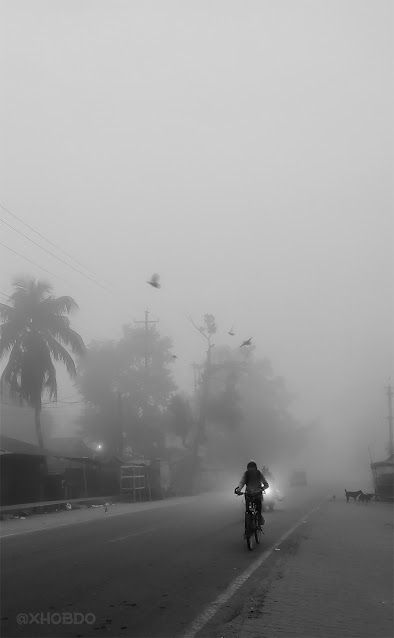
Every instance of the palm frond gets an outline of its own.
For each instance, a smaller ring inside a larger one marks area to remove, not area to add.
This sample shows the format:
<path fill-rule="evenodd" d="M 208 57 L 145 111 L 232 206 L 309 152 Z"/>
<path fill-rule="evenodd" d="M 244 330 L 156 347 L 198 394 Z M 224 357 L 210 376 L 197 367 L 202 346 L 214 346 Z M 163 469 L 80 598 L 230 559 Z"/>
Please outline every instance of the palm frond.
<path fill-rule="evenodd" d="M 10 354 L 10 356 L 1 376 L 1 385 L 3 390 L 4 384 L 7 384 L 12 397 L 19 396 L 21 393 L 20 376 L 22 365 L 23 354 L 20 346 L 14 346 Z"/>
<path fill-rule="evenodd" d="M 45 294 L 49 295 L 52 291 L 52 287 L 50 283 L 44 280 L 36 280 L 33 278 L 27 276 L 25 277 L 18 277 L 13 280 L 13 285 L 16 290 L 11 297 L 12 299 L 16 295 L 33 297 L 40 301 L 42 300 Z"/>
<path fill-rule="evenodd" d="M 56 371 L 54 366 L 51 360 L 49 360 L 49 364 L 46 371 L 46 376 L 44 384 L 45 387 L 48 391 L 51 399 L 57 399 L 57 388 Z"/>
<path fill-rule="evenodd" d="M 49 298 L 42 302 L 42 307 L 45 312 L 51 313 L 57 315 L 61 315 L 64 313 L 68 314 L 78 309 L 78 306 L 74 299 L 70 296 L 64 296 L 56 298 Z"/>
<path fill-rule="evenodd" d="M 0 317 L 5 320 L 8 321 L 14 316 L 15 312 L 14 308 L 13 307 L 3 303 L 0 303 Z"/>
<path fill-rule="evenodd" d="M 63 340 L 61 335 L 66 335 L 70 327 L 70 321 L 66 316 L 62 315 L 48 314 L 45 318 L 45 323 L 43 326 L 43 330 L 49 331 L 52 335 Z"/>
<path fill-rule="evenodd" d="M 50 335 L 46 335 L 45 340 L 47 344 L 51 354 L 55 361 L 60 361 L 65 364 L 66 368 L 68 372 L 71 377 L 76 377 L 76 369 L 75 364 L 71 356 L 65 348 Z"/>
<path fill-rule="evenodd" d="M 69 329 L 68 337 L 68 341 L 64 343 L 70 346 L 73 352 L 79 356 L 83 356 L 86 352 L 86 348 L 82 338 L 75 330 Z"/>
<path fill-rule="evenodd" d="M 0 326 L 0 360 L 4 354 L 10 350 L 20 339 L 20 333 L 14 324 L 10 322 L 6 322 Z"/>
<path fill-rule="evenodd" d="M 12 284 L 15 289 L 15 291 L 12 296 L 19 292 L 22 292 L 27 293 L 29 285 L 29 281 L 31 281 L 31 278 L 27 277 L 15 277 L 13 280 Z"/>
<path fill-rule="evenodd" d="M 48 329 L 53 336 L 67 346 L 70 346 L 74 353 L 81 356 L 85 353 L 86 349 L 83 341 L 79 334 L 70 328 L 69 320 L 64 316 L 52 315 L 47 318 L 46 324 Z"/>
<path fill-rule="evenodd" d="M 40 300 L 40 301 L 44 299 L 44 295 L 48 295 L 52 292 L 53 288 L 51 284 L 48 282 L 44 280 L 37 280 L 37 281 L 33 283 L 35 284 L 30 286 L 30 291 L 37 296 Z"/>

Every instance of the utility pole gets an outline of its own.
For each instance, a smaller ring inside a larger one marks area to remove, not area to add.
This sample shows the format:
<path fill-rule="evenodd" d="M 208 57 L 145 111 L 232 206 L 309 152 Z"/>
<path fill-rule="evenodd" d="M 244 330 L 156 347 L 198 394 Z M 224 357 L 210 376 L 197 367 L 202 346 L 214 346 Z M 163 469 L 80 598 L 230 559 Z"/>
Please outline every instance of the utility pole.
<path fill-rule="evenodd" d="M 121 392 L 117 391 L 117 395 L 118 429 L 118 446 L 117 444 L 119 456 L 121 459 L 123 455 L 123 444 L 124 440 L 123 433 L 123 418 L 122 401 L 122 397 Z"/>
<path fill-rule="evenodd" d="M 389 456 L 393 455 L 394 451 L 393 438 L 393 414 L 392 407 L 393 389 L 390 382 L 386 388 L 386 392 L 388 400 L 388 416 L 387 418 L 389 426 Z"/>
<path fill-rule="evenodd" d="M 150 325 L 159 323 L 159 321 L 157 320 L 149 320 L 149 310 L 145 310 L 145 319 L 142 321 L 134 321 L 135 324 L 144 324 L 145 330 L 145 343 L 144 356 L 145 368 L 149 367 L 148 366 L 148 345 L 149 327 Z"/>
<path fill-rule="evenodd" d="M 145 317 L 143 321 L 134 321 L 135 324 L 143 324 L 145 329 L 144 344 L 144 365 L 145 371 L 143 385 L 143 418 L 146 419 L 146 414 L 148 403 L 148 374 L 149 354 L 148 350 L 149 340 L 149 330 L 150 326 L 160 322 L 157 320 L 149 320 L 149 310 L 145 310 Z"/>

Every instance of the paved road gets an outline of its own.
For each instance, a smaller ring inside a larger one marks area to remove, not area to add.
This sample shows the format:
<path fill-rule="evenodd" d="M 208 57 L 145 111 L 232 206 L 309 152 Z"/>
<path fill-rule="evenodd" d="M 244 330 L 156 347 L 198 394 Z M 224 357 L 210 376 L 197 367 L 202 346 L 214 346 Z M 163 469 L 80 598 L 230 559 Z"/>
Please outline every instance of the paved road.
<path fill-rule="evenodd" d="M 222 607 L 209 624 L 204 624 L 197 638 L 390 638 L 394 635 L 393 584 L 394 547 L 393 542 L 393 508 L 389 503 L 347 504 L 343 499 L 324 503 L 316 510 L 278 546 L 277 560 L 270 566 L 264 564 L 231 599 L 231 605 L 226 609 Z"/>
<path fill-rule="evenodd" d="M 306 488 L 290 493 L 281 510 L 266 515 L 267 522 L 263 545 L 256 552 L 247 553 L 242 538 L 243 501 L 230 494 L 206 495 L 162 503 L 151 508 L 131 506 L 119 515 L 100 516 L 90 513 L 88 518 L 67 526 L 67 514 L 62 515 L 59 526 L 35 530 L 32 525 L 19 535 L 17 526 L 5 529 L 2 541 L 2 637 L 9 638 L 16 636 L 102 636 L 146 638 L 163 638 L 183 635 L 194 619 L 232 583 L 236 577 L 249 567 L 323 496 Z M 71 613 L 94 614 L 96 620 L 91 624 L 57 624 L 59 619 L 54 615 Z M 17 616 L 22 613 L 43 614 L 23 625 L 17 624 Z M 273 553 L 264 568 L 270 570 L 278 554 Z"/>

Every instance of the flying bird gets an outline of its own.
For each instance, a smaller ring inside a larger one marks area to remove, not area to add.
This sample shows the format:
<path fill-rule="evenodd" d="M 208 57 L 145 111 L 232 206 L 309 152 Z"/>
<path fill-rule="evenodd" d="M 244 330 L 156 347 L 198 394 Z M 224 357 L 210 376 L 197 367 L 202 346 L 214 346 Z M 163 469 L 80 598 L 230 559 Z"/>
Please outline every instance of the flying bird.
<path fill-rule="evenodd" d="M 240 347 L 249 346 L 250 346 L 252 341 L 252 337 L 248 339 L 243 342 Z"/>
<path fill-rule="evenodd" d="M 154 273 L 149 281 L 146 282 L 149 284 L 153 287 L 159 289 L 161 286 L 159 282 L 160 277 L 159 276 L 157 273 Z"/>
<path fill-rule="evenodd" d="M 234 333 L 233 326 L 228 332 L 229 335 L 231 336 L 235 336 L 235 331 Z"/>
<path fill-rule="evenodd" d="M 177 355 L 173 354 L 171 358 L 174 360 L 176 360 L 178 358 Z"/>

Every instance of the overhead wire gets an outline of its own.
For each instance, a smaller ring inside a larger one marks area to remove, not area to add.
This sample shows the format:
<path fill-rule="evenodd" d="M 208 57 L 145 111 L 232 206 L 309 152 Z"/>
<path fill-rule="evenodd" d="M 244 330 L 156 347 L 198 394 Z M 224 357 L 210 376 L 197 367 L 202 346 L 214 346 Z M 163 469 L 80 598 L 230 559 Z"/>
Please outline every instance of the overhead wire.
<path fill-rule="evenodd" d="M 11 224 L 2 218 L 0 216 L 0 222 L 4 224 L 17 233 L 22 236 L 42 250 L 51 256 L 75 271 L 84 277 L 88 279 L 103 289 L 107 291 L 109 290 L 97 280 L 89 275 L 85 273 L 81 270 L 46 248 L 31 238 L 24 232 L 16 228 Z"/>
<path fill-rule="evenodd" d="M 32 260 L 21 253 L 12 248 L 3 242 L 0 241 L 0 245 L 2 246 L 11 252 L 25 260 L 44 271 L 45 272 L 56 278 L 60 278 L 61 279 L 70 285 L 72 285 L 65 278 L 52 272 L 38 264 L 38 263 Z"/>
<path fill-rule="evenodd" d="M 16 219 L 49 244 L 55 249 L 60 251 L 67 257 L 76 263 L 80 266 L 86 271 L 93 275 L 92 271 L 70 254 L 65 251 L 58 245 L 46 236 L 31 225 L 25 221 L 14 212 L 6 206 L 0 201 L 0 206 L 3 210 Z"/>

